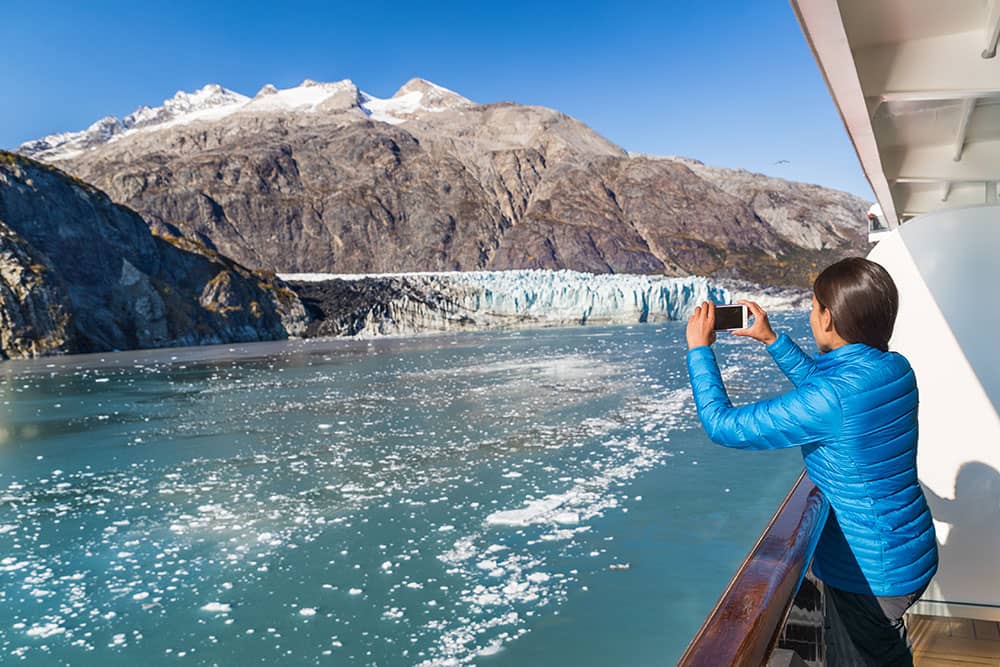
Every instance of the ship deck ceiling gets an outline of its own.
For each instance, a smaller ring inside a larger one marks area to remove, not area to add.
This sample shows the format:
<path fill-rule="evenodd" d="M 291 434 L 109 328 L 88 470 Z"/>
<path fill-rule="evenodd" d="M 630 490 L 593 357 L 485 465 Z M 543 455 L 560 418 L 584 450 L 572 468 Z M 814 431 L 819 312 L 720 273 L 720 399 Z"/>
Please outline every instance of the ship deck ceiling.
<path fill-rule="evenodd" d="M 997 202 L 997 185 L 1000 180 L 1000 58 L 997 54 L 997 41 L 1000 36 L 1000 0 L 792 0 L 803 25 L 890 229 L 913 216 L 940 209 Z"/>

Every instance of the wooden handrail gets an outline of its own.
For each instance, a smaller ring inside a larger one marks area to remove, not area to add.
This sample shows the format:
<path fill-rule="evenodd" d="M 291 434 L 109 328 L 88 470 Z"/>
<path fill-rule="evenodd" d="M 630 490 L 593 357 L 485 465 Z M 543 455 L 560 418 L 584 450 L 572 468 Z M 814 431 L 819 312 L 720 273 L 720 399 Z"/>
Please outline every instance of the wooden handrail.
<path fill-rule="evenodd" d="M 731 665 L 754 667 L 765 665 L 774 649 L 800 584 L 811 562 L 815 548 L 828 516 L 829 504 L 804 471 L 779 508 L 688 647 L 678 664 L 684 667 L 723 667 Z"/>

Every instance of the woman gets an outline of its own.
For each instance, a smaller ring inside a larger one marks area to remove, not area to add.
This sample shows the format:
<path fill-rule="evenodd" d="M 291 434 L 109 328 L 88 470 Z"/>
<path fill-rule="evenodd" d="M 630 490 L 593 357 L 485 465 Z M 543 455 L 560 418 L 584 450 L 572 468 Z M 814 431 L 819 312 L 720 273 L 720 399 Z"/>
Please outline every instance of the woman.
<path fill-rule="evenodd" d="M 699 416 L 709 437 L 721 446 L 747 449 L 801 447 L 807 474 L 830 502 L 831 510 L 816 550 L 811 570 L 826 586 L 826 665 L 913 665 L 902 615 L 921 596 L 937 568 L 937 545 L 930 513 L 917 478 L 916 463 L 918 394 L 914 375 L 905 357 L 887 350 L 898 308 L 897 288 L 884 267 L 863 258 L 848 258 L 826 268 L 814 282 L 810 324 L 820 356 L 809 358 L 787 335 L 776 335 L 759 305 L 743 300 L 755 319 L 752 326 L 732 333 L 761 341 L 796 389 L 779 397 L 736 408 L 729 401 L 712 349 L 715 306 L 707 301 L 697 308 L 687 323 L 688 367 Z"/>

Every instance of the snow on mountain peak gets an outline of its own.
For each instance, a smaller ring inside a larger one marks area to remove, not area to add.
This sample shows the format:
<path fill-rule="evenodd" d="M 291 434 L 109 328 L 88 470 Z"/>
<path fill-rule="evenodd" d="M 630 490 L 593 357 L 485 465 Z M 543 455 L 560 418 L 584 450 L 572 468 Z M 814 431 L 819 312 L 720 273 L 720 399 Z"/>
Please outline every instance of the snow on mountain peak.
<path fill-rule="evenodd" d="M 396 99 L 416 93 L 422 95 L 422 103 L 425 108 L 454 108 L 464 106 L 471 106 L 473 102 L 453 91 L 421 78 L 412 78 L 397 91 L 392 97 Z"/>
<path fill-rule="evenodd" d="M 298 86 L 286 89 L 277 89 L 273 87 L 266 94 L 264 89 L 252 100 L 240 110 L 244 112 L 268 112 L 313 111 L 320 110 L 321 104 L 324 109 L 355 107 L 358 105 L 359 91 L 356 85 L 349 79 L 330 83 L 322 83 L 307 79 Z"/>
<path fill-rule="evenodd" d="M 127 129 L 138 128 L 153 125 L 162 126 L 167 123 L 176 124 L 218 115 L 214 113 L 205 113 L 222 108 L 232 107 L 229 111 L 247 102 L 249 98 L 216 84 L 208 84 L 193 93 L 179 91 L 171 98 L 163 102 L 162 106 L 154 108 L 142 106 L 122 121 Z"/>
<path fill-rule="evenodd" d="M 120 120 L 113 116 L 105 116 L 89 126 L 85 132 L 98 134 L 109 138 L 125 129 Z"/>
<path fill-rule="evenodd" d="M 298 86 L 281 90 L 267 83 L 252 99 L 217 84 L 208 84 L 191 93 L 180 90 L 156 108 L 144 104 L 122 119 L 112 116 L 102 118 L 83 131 L 54 134 L 22 144 L 16 149 L 23 154 L 41 160 L 58 160 L 73 157 L 88 149 L 139 131 L 152 131 L 196 121 L 216 121 L 237 112 L 244 113 L 264 112 L 269 113 L 309 112 L 330 113 L 361 111 L 373 120 L 394 124 L 403 123 L 425 113 L 433 113 L 473 106 L 475 103 L 450 90 L 420 78 L 412 78 L 389 99 L 380 99 L 363 92 L 349 79 L 327 83 L 306 79 Z"/>
<path fill-rule="evenodd" d="M 278 90 L 273 84 L 269 83 L 263 86 L 257 93 L 254 99 L 277 93 Z"/>
<path fill-rule="evenodd" d="M 22 144 L 17 150 L 23 154 L 42 160 L 54 160 L 70 158 L 89 148 L 115 140 L 121 136 L 143 129 L 158 129 L 199 120 L 210 120 L 220 118 L 234 111 L 247 102 L 249 98 L 216 84 L 208 84 L 193 93 L 180 91 L 157 107 L 142 105 L 121 120 L 114 116 L 106 116 L 82 131 L 56 134 Z"/>
<path fill-rule="evenodd" d="M 380 99 L 367 95 L 362 106 L 374 120 L 395 124 L 401 123 L 427 111 L 433 113 L 473 106 L 474 102 L 448 89 L 419 78 L 414 78 L 405 83 L 390 99 Z"/>

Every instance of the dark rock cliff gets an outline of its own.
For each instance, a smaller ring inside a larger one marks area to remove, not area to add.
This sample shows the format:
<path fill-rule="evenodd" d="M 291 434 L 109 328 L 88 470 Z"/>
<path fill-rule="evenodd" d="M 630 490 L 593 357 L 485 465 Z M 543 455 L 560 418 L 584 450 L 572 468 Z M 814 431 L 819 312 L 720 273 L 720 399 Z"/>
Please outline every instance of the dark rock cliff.
<path fill-rule="evenodd" d="M 103 192 L 52 167 L 12 153 L 0 152 L 0 358 L 37 356 L 47 354 L 278 339 L 304 332 L 306 315 L 299 299 L 272 274 L 248 269 L 191 240 L 163 233 L 156 236 L 138 214 L 111 201 Z"/>

